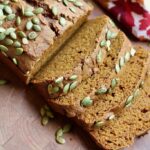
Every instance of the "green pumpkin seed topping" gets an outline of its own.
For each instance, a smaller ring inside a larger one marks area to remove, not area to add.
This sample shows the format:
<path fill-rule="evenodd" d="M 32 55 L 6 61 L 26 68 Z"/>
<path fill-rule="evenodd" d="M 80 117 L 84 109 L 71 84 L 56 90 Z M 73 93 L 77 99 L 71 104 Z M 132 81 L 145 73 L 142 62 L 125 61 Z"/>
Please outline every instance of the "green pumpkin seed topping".
<path fill-rule="evenodd" d="M 40 114 L 42 117 L 46 114 L 46 110 L 42 107 L 40 110 Z"/>
<path fill-rule="evenodd" d="M 8 50 L 8 48 L 6 46 L 2 45 L 0 45 L 0 51 L 5 52 L 9 51 Z"/>
<path fill-rule="evenodd" d="M 133 48 L 132 47 L 130 52 L 131 56 L 134 56 L 136 52 L 137 51 Z"/>
<path fill-rule="evenodd" d="M 92 105 L 93 104 L 93 100 L 88 96 L 89 97 L 85 97 L 81 102 L 81 106 L 84 107 L 88 107 Z"/>
<path fill-rule="evenodd" d="M 3 33 L 0 33 L 0 41 L 4 40 L 6 36 L 5 32 L 1 32 Z"/>
<path fill-rule="evenodd" d="M 75 0 L 74 5 L 78 7 L 82 7 L 83 5 L 84 4 L 78 1 L 76 1 Z"/>
<path fill-rule="evenodd" d="M 12 14 L 12 10 L 10 6 L 6 5 L 5 7 L 4 5 L 4 11 L 8 14 Z"/>
<path fill-rule="evenodd" d="M 100 43 L 101 48 L 102 47 L 105 47 L 106 45 L 106 40 L 102 40 Z"/>
<path fill-rule="evenodd" d="M 134 100 L 134 96 L 132 95 L 128 97 L 126 101 L 125 106 L 126 107 L 130 106 L 130 105 L 133 101 Z"/>
<path fill-rule="evenodd" d="M 37 36 L 38 36 L 36 32 L 33 31 L 29 33 L 28 36 L 29 40 L 33 40 L 37 38 Z"/>
<path fill-rule="evenodd" d="M 69 8 L 71 12 L 76 13 L 76 9 L 73 7 L 71 7 Z"/>
<path fill-rule="evenodd" d="M 72 80 L 76 80 L 78 76 L 77 75 L 73 75 L 68 79 Z"/>
<path fill-rule="evenodd" d="M 64 27 L 66 24 L 67 23 L 65 18 L 63 17 L 61 17 L 59 21 L 60 25 Z"/>
<path fill-rule="evenodd" d="M 22 38 L 22 43 L 25 45 L 29 44 L 29 42 L 27 38 Z"/>
<path fill-rule="evenodd" d="M 26 10 L 28 11 L 24 11 L 24 16 L 26 17 L 30 17 L 34 16 L 34 13 L 32 11 Z"/>
<path fill-rule="evenodd" d="M 25 32 L 21 31 L 16 32 L 18 33 L 18 37 L 19 36 L 22 38 L 26 37 L 26 36 Z"/>
<path fill-rule="evenodd" d="M 9 46 L 13 45 L 13 40 L 12 40 L 8 38 L 6 38 L 4 42 L 4 44 L 7 46 Z"/>
<path fill-rule="evenodd" d="M 41 27 L 38 25 L 33 25 L 33 29 L 37 32 L 40 32 L 41 31 Z"/>
<path fill-rule="evenodd" d="M 76 88 L 78 83 L 78 81 L 74 81 L 70 86 L 70 91 Z"/>
<path fill-rule="evenodd" d="M 60 136 L 56 138 L 56 142 L 60 144 L 65 144 L 66 142 L 64 138 Z"/>
<path fill-rule="evenodd" d="M 54 94 L 59 92 L 59 87 L 53 87 L 52 90 L 53 95 Z"/>
<path fill-rule="evenodd" d="M 51 111 L 47 111 L 46 114 L 46 116 L 50 118 L 51 119 L 55 118 L 54 117 L 54 115 Z"/>
<path fill-rule="evenodd" d="M 130 57 L 130 53 L 128 52 L 126 52 L 125 57 L 125 62 L 129 61 Z"/>
<path fill-rule="evenodd" d="M 17 36 L 15 32 L 11 32 L 10 35 L 11 38 L 15 40 L 17 39 Z"/>
<path fill-rule="evenodd" d="M 105 123 L 102 121 L 96 121 L 94 124 L 94 128 L 98 128 L 102 127 Z"/>
<path fill-rule="evenodd" d="M 63 4 L 66 6 L 68 6 L 68 1 L 67 0 L 63 0 Z"/>
<path fill-rule="evenodd" d="M 63 136 L 63 130 L 64 129 L 60 128 L 56 131 L 56 136 L 58 137 Z"/>
<path fill-rule="evenodd" d="M 48 116 L 44 116 L 43 118 L 42 116 L 41 124 L 44 126 L 48 124 L 49 120 Z"/>
<path fill-rule="evenodd" d="M 100 49 L 97 56 L 97 63 L 101 63 L 102 59 L 102 51 Z"/>
<path fill-rule="evenodd" d="M 97 95 L 102 94 L 106 94 L 108 90 L 104 85 L 103 87 L 102 87 L 96 91 L 96 94 L 99 94 Z"/>
<path fill-rule="evenodd" d="M 16 58 L 12 58 L 13 63 L 16 65 L 18 65 L 18 62 Z"/>
<path fill-rule="evenodd" d="M 108 118 L 108 120 L 113 120 L 115 117 L 114 113 L 113 115 L 112 113 Z"/>
<path fill-rule="evenodd" d="M 36 24 L 40 24 L 40 22 L 39 18 L 35 17 L 33 18 L 32 19 L 32 23 Z"/>
<path fill-rule="evenodd" d="M 15 19 L 16 15 L 15 14 L 11 14 L 9 15 L 5 18 L 9 21 L 11 21 Z"/>
<path fill-rule="evenodd" d="M 6 30 L 5 34 L 7 35 L 11 35 L 9 34 L 15 32 L 16 29 L 11 27 L 7 29 Z"/>
<path fill-rule="evenodd" d="M 114 89 L 118 83 L 118 80 L 116 79 L 112 79 L 111 84 L 111 88 Z"/>
<path fill-rule="evenodd" d="M 29 20 L 26 24 L 26 30 L 31 30 L 33 26 L 33 23 Z"/>
<path fill-rule="evenodd" d="M 56 85 L 57 84 L 61 83 L 64 79 L 63 75 L 62 77 L 57 78 L 55 81 Z"/>
<path fill-rule="evenodd" d="M 121 57 L 119 61 L 120 68 L 121 66 L 122 68 L 125 64 L 125 62 L 124 57 Z"/>
<path fill-rule="evenodd" d="M 52 86 L 53 85 L 49 84 L 47 90 L 48 88 L 48 93 L 51 94 L 52 92 Z"/>
<path fill-rule="evenodd" d="M 0 28 L 0 33 L 7 31 L 6 30 L 5 28 L 1 27 Z"/>
<path fill-rule="evenodd" d="M 18 48 L 21 47 L 21 43 L 19 41 L 15 41 L 14 43 L 14 47 Z"/>
<path fill-rule="evenodd" d="M 135 99 L 136 98 L 140 95 L 140 89 L 136 89 L 133 95 Z"/>
<path fill-rule="evenodd" d="M 21 18 L 18 16 L 17 16 L 16 20 L 16 24 L 18 27 L 21 23 Z"/>
<path fill-rule="evenodd" d="M 34 9 L 33 13 L 37 15 L 43 13 L 44 9 L 40 7 L 37 7 L 39 8 Z"/>
<path fill-rule="evenodd" d="M 144 84 L 144 81 L 142 81 L 139 86 L 139 88 L 143 88 Z"/>
<path fill-rule="evenodd" d="M 121 69 L 118 63 L 117 65 L 116 63 L 115 68 L 116 73 L 119 73 Z"/>
<path fill-rule="evenodd" d="M 23 48 L 16 48 L 16 55 L 22 55 L 23 52 Z"/>
<path fill-rule="evenodd" d="M 55 6 L 54 6 L 50 9 L 52 10 L 52 13 L 55 17 L 58 13 L 58 8 Z"/>
<path fill-rule="evenodd" d="M 70 83 L 69 83 L 65 85 L 63 91 L 64 94 L 67 94 L 69 90 L 70 86 Z"/>
<path fill-rule="evenodd" d="M 63 128 L 62 127 L 63 133 L 67 133 L 70 132 L 72 126 L 70 125 L 72 124 L 66 124 Z"/>
<path fill-rule="evenodd" d="M 110 49 L 111 41 L 109 40 L 107 40 L 106 43 L 107 50 L 110 51 Z"/>
<path fill-rule="evenodd" d="M 0 79 L 0 86 L 3 85 L 4 85 L 8 82 L 5 80 L 4 80 Z"/>

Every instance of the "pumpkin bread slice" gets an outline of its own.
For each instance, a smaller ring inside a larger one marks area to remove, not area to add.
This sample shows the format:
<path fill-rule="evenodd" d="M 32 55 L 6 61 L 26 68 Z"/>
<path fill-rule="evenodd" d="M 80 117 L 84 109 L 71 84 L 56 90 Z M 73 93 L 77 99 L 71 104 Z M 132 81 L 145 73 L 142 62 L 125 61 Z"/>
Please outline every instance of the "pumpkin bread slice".
<path fill-rule="evenodd" d="M 60 96 L 65 95 L 67 94 L 78 86 L 81 82 L 85 80 L 89 77 L 99 72 L 99 68 L 101 64 L 109 52 L 111 44 L 115 41 L 113 39 L 117 36 L 118 32 L 118 30 L 114 24 L 112 22 L 109 17 L 105 16 L 101 16 L 93 20 L 91 20 L 84 24 L 74 36 L 68 42 L 54 58 L 48 62 L 46 66 L 42 68 L 38 74 L 36 75 L 32 81 L 37 88 L 42 90 L 46 98 L 56 98 Z"/>
<path fill-rule="evenodd" d="M 134 101 L 130 107 L 127 107 L 121 110 L 118 114 L 115 119 L 110 121 L 107 125 L 99 129 L 91 131 L 89 131 L 90 134 L 93 138 L 96 143 L 101 147 L 108 150 L 117 150 L 128 146 L 134 143 L 134 140 L 135 138 L 144 134 L 150 129 L 150 68 L 149 66 L 149 71 L 148 73 L 142 89 L 140 91 L 140 96 Z"/>
<path fill-rule="evenodd" d="M 134 56 L 128 60 L 125 65 L 120 71 L 119 73 L 118 73 L 112 78 L 111 74 L 113 74 L 113 71 L 108 71 L 111 72 L 111 73 L 106 81 L 106 77 L 108 73 L 104 76 L 100 75 L 104 78 L 98 78 L 98 74 L 92 78 L 86 79 L 88 80 L 84 82 L 74 90 L 73 94 L 71 96 L 71 93 L 65 96 L 66 97 L 61 97 L 58 99 L 49 100 L 50 105 L 55 108 L 59 111 L 61 110 L 61 113 L 67 113 L 68 117 L 73 117 L 78 123 L 84 127 L 89 129 L 94 128 L 98 126 L 100 126 L 106 123 L 110 120 L 115 118 L 115 113 L 116 113 L 118 109 L 130 106 L 135 97 L 138 95 L 139 87 L 145 77 L 145 76 L 149 62 L 150 59 L 148 51 L 139 48 Z M 107 92 L 97 92 L 98 88 L 96 88 L 102 85 L 106 84 L 109 79 L 110 81 L 110 86 L 108 90 L 107 88 Z M 115 83 L 112 82 L 115 79 L 117 79 L 115 85 L 116 86 L 111 86 Z M 115 70 L 113 66 L 112 66 L 111 70 Z M 105 70 L 108 67 L 104 67 Z M 98 86 L 94 86 L 98 84 L 100 84 Z M 89 92 L 93 91 L 92 94 Z M 87 98 L 85 100 L 85 97 L 89 97 Z"/>
<path fill-rule="evenodd" d="M 114 39 L 112 41 L 111 48 L 110 46 L 110 51 L 108 52 L 106 57 L 100 67 L 99 72 L 99 73 L 94 75 L 90 78 L 83 82 L 75 89 L 70 93 L 68 93 L 68 95 L 60 97 L 57 99 L 49 99 L 48 102 L 54 107 L 56 107 L 56 111 L 61 111 L 61 112 L 66 114 L 67 112 L 67 116 L 74 117 L 79 113 L 85 111 L 85 107 L 83 107 L 80 105 L 82 100 L 86 97 L 89 96 L 95 96 L 95 93 L 98 88 L 107 81 L 107 83 L 111 84 L 111 81 L 114 77 L 110 75 L 115 74 L 115 67 L 116 63 L 119 63 L 120 58 L 130 51 L 132 47 L 131 43 L 130 42 L 127 38 L 124 33 L 120 32 L 119 32 L 118 36 Z"/>
<path fill-rule="evenodd" d="M 32 0 L 28 1 L 22 0 L 16 1 L 10 0 L 12 1 L 0 1 L 1 9 L 3 15 L 1 19 L 0 44 L 0 60 L 14 71 L 24 82 L 29 83 L 34 74 L 36 74 L 39 70 L 47 61 L 53 57 L 53 56 L 67 39 L 86 21 L 87 17 L 93 8 L 87 3 L 83 0 L 79 0 L 80 6 L 75 4 L 73 1 L 68 1 L 66 6 L 62 1 L 51 0 L 47 1 L 38 1 Z"/>

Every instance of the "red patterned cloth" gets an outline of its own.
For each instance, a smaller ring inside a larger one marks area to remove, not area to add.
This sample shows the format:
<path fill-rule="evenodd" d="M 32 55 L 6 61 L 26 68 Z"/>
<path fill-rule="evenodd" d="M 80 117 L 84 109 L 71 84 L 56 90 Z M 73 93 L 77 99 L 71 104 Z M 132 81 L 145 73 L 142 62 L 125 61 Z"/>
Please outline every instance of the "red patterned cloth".
<path fill-rule="evenodd" d="M 120 22 L 135 36 L 141 40 L 150 40 L 150 0 L 96 0 L 105 8 Z"/>

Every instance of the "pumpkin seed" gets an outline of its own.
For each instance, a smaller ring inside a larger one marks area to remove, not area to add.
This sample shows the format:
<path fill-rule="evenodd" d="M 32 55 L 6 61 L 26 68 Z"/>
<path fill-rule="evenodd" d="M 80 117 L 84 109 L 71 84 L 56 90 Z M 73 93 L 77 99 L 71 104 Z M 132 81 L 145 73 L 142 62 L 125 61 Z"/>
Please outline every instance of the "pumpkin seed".
<path fill-rule="evenodd" d="M 10 6 L 6 5 L 4 8 L 4 11 L 8 14 L 12 14 L 12 10 Z"/>
<path fill-rule="evenodd" d="M 76 1 L 75 0 L 74 5 L 78 7 L 82 7 L 83 5 L 84 4 L 78 1 Z"/>
<path fill-rule="evenodd" d="M 109 40 L 107 40 L 106 43 L 107 50 L 110 51 L 110 49 L 111 41 Z"/>
<path fill-rule="evenodd" d="M 106 94 L 108 90 L 104 85 L 103 87 L 102 87 L 96 91 L 96 94 L 99 94 L 97 95 L 102 94 Z"/>
<path fill-rule="evenodd" d="M 70 83 L 69 83 L 65 85 L 63 91 L 64 94 L 67 94 L 69 90 L 70 86 Z"/>
<path fill-rule="evenodd" d="M 8 38 L 6 38 L 4 42 L 5 45 L 8 46 L 9 46 L 13 44 L 13 40 L 12 40 Z"/>
<path fill-rule="evenodd" d="M 44 107 L 43 107 L 46 111 L 50 111 L 50 107 L 48 105 L 44 105 Z"/>
<path fill-rule="evenodd" d="M 108 118 L 108 120 L 113 120 L 115 117 L 114 113 L 113 115 L 112 113 Z"/>
<path fill-rule="evenodd" d="M 128 97 L 126 101 L 125 105 L 128 105 L 130 102 L 131 104 L 134 99 L 133 95 L 132 95 Z"/>
<path fill-rule="evenodd" d="M 19 36 L 22 38 L 26 37 L 26 36 L 25 32 L 21 31 L 16 32 L 18 33 L 18 37 Z"/>
<path fill-rule="evenodd" d="M 125 63 L 124 58 L 125 57 L 121 57 L 119 61 L 120 68 L 121 67 L 123 67 Z"/>
<path fill-rule="evenodd" d="M 0 33 L 0 41 L 4 40 L 6 36 L 5 32 L 1 32 L 3 33 Z"/>
<path fill-rule="evenodd" d="M 22 38 L 22 43 L 25 45 L 29 44 L 29 42 L 27 38 Z"/>
<path fill-rule="evenodd" d="M 42 107 L 40 111 L 41 116 L 43 117 L 46 113 L 45 109 Z"/>
<path fill-rule="evenodd" d="M 7 29 L 6 29 L 5 33 L 6 35 L 10 35 L 10 33 L 15 32 L 16 29 L 11 27 Z"/>
<path fill-rule="evenodd" d="M 70 91 L 76 88 L 78 83 L 78 81 L 74 81 L 70 86 Z"/>
<path fill-rule="evenodd" d="M 90 100 L 92 99 L 88 96 L 89 97 L 85 97 L 81 102 L 81 106 L 83 107 L 87 107 L 92 105 L 93 104 L 93 100 Z"/>
<path fill-rule="evenodd" d="M 135 99 L 136 98 L 140 95 L 140 89 L 138 89 L 136 90 L 135 91 L 133 95 Z"/>
<path fill-rule="evenodd" d="M 13 63 L 16 65 L 18 65 L 18 62 L 16 58 L 12 58 Z"/>
<path fill-rule="evenodd" d="M 64 129 L 60 128 L 56 131 L 56 135 L 55 133 L 56 137 L 62 137 L 63 135 L 63 130 Z"/>
<path fill-rule="evenodd" d="M 33 18 L 32 19 L 32 23 L 36 24 L 40 24 L 40 22 L 39 18 L 35 17 Z"/>
<path fill-rule="evenodd" d="M 66 19 L 63 17 L 61 17 L 59 21 L 60 25 L 64 27 L 66 24 Z"/>
<path fill-rule="evenodd" d="M 19 41 L 15 41 L 14 43 L 14 47 L 18 48 L 21 47 L 21 43 Z"/>
<path fill-rule="evenodd" d="M 111 39 L 112 32 L 109 30 L 108 30 L 106 35 L 106 39 L 109 40 Z"/>
<path fill-rule="evenodd" d="M 21 18 L 18 16 L 17 15 L 16 22 L 16 23 L 18 27 L 21 23 Z"/>
<path fill-rule="evenodd" d="M 49 118 L 46 116 L 42 117 L 42 118 L 41 122 L 43 126 L 47 125 L 49 121 Z"/>
<path fill-rule="evenodd" d="M 54 117 L 53 113 L 51 111 L 47 111 L 46 114 L 50 119 L 53 119 Z"/>
<path fill-rule="evenodd" d="M 68 1 L 67 0 L 63 0 L 63 4 L 66 6 L 68 6 Z"/>
<path fill-rule="evenodd" d="M 58 8 L 55 6 L 52 7 L 52 12 L 55 17 L 58 13 Z"/>
<path fill-rule="evenodd" d="M 100 43 L 101 48 L 102 47 L 106 46 L 106 40 L 102 40 Z"/>
<path fill-rule="evenodd" d="M 61 144 L 65 144 L 66 141 L 65 140 L 63 137 L 59 136 L 60 137 L 56 137 L 56 139 L 57 143 Z"/>
<path fill-rule="evenodd" d="M 4 5 L 8 5 L 10 1 L 8 0 L 4 0 L 3 3 Z"/>
<path fill-rule="evenodd" d="M 102 59 L 102 51 L 100 49 L 97 56 L 97 63 L 101 63 Z"/>
<path fill-rule="evenodd" d="M 114 89 L 115 88 L 117 84 L 117 80 L 116 79 L 112 79 L 111 84 L 112 89 Z"/>
<path fill-rule="evenodd" d="M 117 64 L 116 63 L 115 68 L 116 73 L 119 73 L 121 69 L 119 65 Z"/>
<path fill-rule="evenodd" d="M 5 18 L 9 21 L 11 21 L 15 19 L 16 15 L 15 14 L 11 14 L 9 15 Z"/>
<path fill-rule="evenodd" d="M 5 52 L 9 51 L 8 50 L 8 48 L 6 46 L 2 45 L 0 45 L 0 51 Z"/>
<path fill-rule="evenodd" d="M 62 127 L 63 133 L 67 133 L 70 132 L 72 126 L 70 125 L 72 124 L 66 124 L 63 128 Z"/>
<path fill-rule="evenodd" d="M 69 8 L 71 12 L 76 13 L 76 9 L 73 7 L 71 7 Z"/>
<path fill-rule="evenodd" d="M 103 126 L 104 124 L 104 122 L 102 121 L 96 121 L 94 124 L 95 129 L 96 128 L 99 128 Z"/>
<path fill-rule="evenodd" d="M 125 62 L 129 61 L 130 57 L 130 53 L 128 52 L 126 52 L 125 57 Z"/>
<path fill-rule="evenodd" d="M 48 86 L 48 93 L 51 94 L 52 90 L 52 85 L 50 83 Z"/>
<path fill-rule="evenodd" d="M 0 8 L 2 11 L 5 5 L 1 4 L 0 5 Z"/>
<path fill-rule="evenodd" d="M 3 21 L 0 20 L 0 25 L 3 25 Z"/>
<path fill-rule="evenodd" d="M 26 30 L 31 30 L 33 26 L 33 23 L 29 20 L 26 24 Z"/>
<path fill-rule="evenodd" d="M 33 29 L 37 32 L 40 32 L 41 31 L 41 27 L 38 25 L 33 25 Z"/>
<path fill-rule="evenodd" d="M 112 26 L 115 27 L 116 26 L 114 22 L 110 19 L 109 21 Z"/>
<path fill-rule="evenodd" d="M 0 79 L 0 86 L 3 85 L 4 85 L 8 82 L 5 80 L 4 80 Z"/>
<path fill-rule="evenodd" d="M 35 14 L 31 11 L 25 11 L 24 14 L 24 16 L 29 17 L 35 16 L 33 15 Z"/>
<path fill-rule="evenodd" d="M 144 84 L 144 81 L 142 81 L 139 86 L 139 88 L 143 88 Z"/>
<path fill-rule="evenodd" d="M 34 10 L 33 12 L 35 12 L 33 13 L 37 15 L 43 13 L 44 9 L 41 7 L 39 7 L 35 9 Z"/>
<path fill-rule="evenodd" d="M 57 78 L 55 81 L 56 85 L 57 84 L 61 83 L 64 79 L 63 75 L 62 77 Z"/>
<path fill-rule="evenodd" d="M 130 52 L 131 56 L 134 56 L 136 52 L 137 51 L 133 48 L 132 47 Z"/>
<path fill-rule="evenodd" d="M 78 76 L 77 75 L 73 75 L 68 79 L 72 80 L 76 80 Z"/>
<path fill-rule="evenodd" d="M 6 30 L 5 28 L 1 27 L 0 28 L 0 33 L 7 31 Z"/>
<path fill-rule="evenodd" d="M 38 35 L 37 34 L 37 33 L 33 31 L 29 33 L 28 36 L 29 39 L 32 40 L 36 39 Z"/>
<path fill-rule="evenodd" d="M 59 87 L 55 87 L 53 88 L 52 89 L 52 93 L 54 94 L 58 92 L 59 92 Z"/>
<path fill-rule="evenodd" d="M 16 48 L 16 55 L 22 55 L 23 52 L 23 48 Z"/>
<path fill-rule="evenodd" d="M 11 38 L 15 40 L 17 39 L 17 36 L 15 32 L 11 32 L 10 35 Z"/>

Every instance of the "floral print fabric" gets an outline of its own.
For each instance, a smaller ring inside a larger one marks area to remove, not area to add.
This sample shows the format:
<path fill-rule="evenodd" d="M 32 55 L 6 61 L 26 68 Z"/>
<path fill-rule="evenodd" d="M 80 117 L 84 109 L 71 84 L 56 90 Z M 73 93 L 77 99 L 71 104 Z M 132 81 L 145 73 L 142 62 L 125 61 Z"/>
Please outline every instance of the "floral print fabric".
<path fill-rule="evenodd" d="M 135 36 L 141 40 L 150 40 L 150 0 L 96 0 L 105 8 L 120 22 Z"/>

